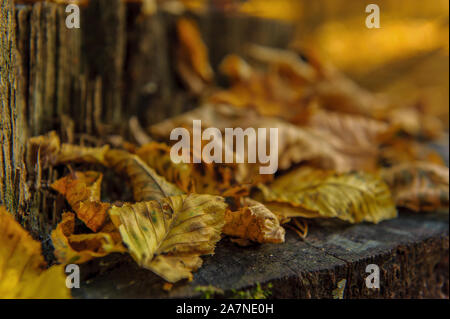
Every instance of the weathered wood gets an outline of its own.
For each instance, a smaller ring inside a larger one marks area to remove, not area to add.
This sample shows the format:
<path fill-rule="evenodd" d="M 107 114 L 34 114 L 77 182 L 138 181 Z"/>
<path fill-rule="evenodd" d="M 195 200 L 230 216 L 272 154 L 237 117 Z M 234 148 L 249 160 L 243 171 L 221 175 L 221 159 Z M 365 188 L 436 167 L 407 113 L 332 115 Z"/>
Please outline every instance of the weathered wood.
<path fill-rule="evenodd" d="M 121 255 L 113 255 L 81 265 L 81 275 L 83 279 L 81 288 L 72 290 L 72 294 L 78 298 L 151 298 L 200 297 L 201 293 L 194 291 L 197 285 L 211 285 L 224 290 L 227 297 L 233 296 L 233 289 L 238 290 L 249 289 L 260 283 L 264 288 L 271 282 L 273 296 L 277 298 L 333 298 L 333 292 L 342 278 L 347 280 L 343 298 L 419 298 L 448 298 L 448 264 L 449 242 L 448 214 L 421 214 L 402 212 L 398 219 L 385 221 L 377 225 L 368 224 L 350 225 L 330 220 L 313 223 L 308 238 L 304 241 L 288 230 L 285 244 L 273 244 L 257 245 L 245 248 L 238 247 L 226 240 L 221 241 L 216 250 L 216 254 L 205 258 L 203 267 L 195 274 L 193 282 L 176 284 L 170 292 L 162 291 L 163 281 L 151 272 L 138 267 L 130 257 Z M 365 270 L 368 264 L 377 264 L 380 268 L 380 289 L 370 289 L 366 287 L 365 279 L 368 275 Z"/>
<path fill-rule="evenodd" d="M 16 26 L 14 15 L 14 2 L 10 0 L 1 1 L 0 8 L 0 99 L 1 107 L 0 114 L 1 118 L 0 137 L 0 203 L 3 203 L 12 212 L 18 217 L 27 196 L 27 189 L 25 181 L 26 175 L 26 171 L 24 165 L 24 145 L 26 138 L 26 127 L 24 121 L 24 102 L 19 79 L 21 75 L 20 64 L 21 59 L 16 46 L 16 34 L 15 30 Z"/>

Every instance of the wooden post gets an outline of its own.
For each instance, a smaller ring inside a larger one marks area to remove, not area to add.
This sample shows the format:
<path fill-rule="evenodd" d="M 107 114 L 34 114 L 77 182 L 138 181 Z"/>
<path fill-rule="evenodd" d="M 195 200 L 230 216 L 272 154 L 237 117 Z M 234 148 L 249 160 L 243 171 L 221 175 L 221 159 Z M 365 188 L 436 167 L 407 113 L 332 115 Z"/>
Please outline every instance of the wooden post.
<path fill-rule="evenodd" d="M 26 127 L 24 121 L 24 104 L 22 88 L 19 82 L 20 72 L 20 56 L 18 53 L 16 45 L 16 26 L 14 14 L 14 4 L 13 0 L 3 0 L 0 5 L 0 63 L 1 67 L 0 90 L 1 111 L 0 146 L 0 203 L 4 204 L 10 211 L 18 217 L 19 212 L 27 197 L 27 189 L 25 181 L 26 177 L 26 172 L 24 162 L 24 145 L 26 138 Z"/>

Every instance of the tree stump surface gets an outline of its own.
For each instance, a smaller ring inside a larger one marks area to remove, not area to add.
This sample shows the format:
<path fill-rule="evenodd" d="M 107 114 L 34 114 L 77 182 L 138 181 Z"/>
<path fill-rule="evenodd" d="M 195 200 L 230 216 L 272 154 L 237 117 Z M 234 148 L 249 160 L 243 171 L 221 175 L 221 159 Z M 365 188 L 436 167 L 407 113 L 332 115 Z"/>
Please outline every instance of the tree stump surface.
<path fill-rule="evenodd" d="M 285 244 L 267 244 L 248 247 L 239 247 L 225 239 L 219 242 L 215 255 L 204 257 L 204 265 L 194 274 L 194 281 L 177 283 L 169 292 L 163 290 L 164 281 L 150 271 L 141 268 L 127 255 L 115 254 L 83 264 L 80 270 L 82 279 L 81 288 L 71 290 L 74 298 L 198 298 L 203 295 L 194 288 L 211 285 L 224 291 L 226 297 L 231 297 L 238 291 L 254 288 L 259 283 L 264 290 L 271 283 L 272 296 L 279 298 L 334 298 L 339 282 L 346 278 L 343 298 L 410 298 L 414 297 L 435 298 L 448 298 L 449 280 L 448 272 L 449 236 L 448 213 L 422 214 L 402 211 L 397 219 L 382 222 L 376 225 L 368 224 L 351 225 L 333 220 L 314 221 L 310 227 L 310 232 L 306 240 L 302 240 L 288 229 Z M 366 266 L 370 264 L 376 264 L 380 270 L 380 289 L 366 288 Z"/>

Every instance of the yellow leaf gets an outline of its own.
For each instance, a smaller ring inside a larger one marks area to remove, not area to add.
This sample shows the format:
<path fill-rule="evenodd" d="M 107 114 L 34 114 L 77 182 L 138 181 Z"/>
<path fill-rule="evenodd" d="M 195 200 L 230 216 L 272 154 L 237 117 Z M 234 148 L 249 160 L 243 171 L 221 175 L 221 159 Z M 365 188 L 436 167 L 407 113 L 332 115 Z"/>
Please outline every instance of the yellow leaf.
<path fill-rule="evenodd" d="M 187 163 L 174 163 L 170 157 L 170 147 L 166 144 L 154 142 L 149 143 L 144 145 L 136 151 L 136 155 L 157 172 L 170 182 L 176 185 L 183 191 L 187 193 L 195 191 L 194 184 L 193 172 L 195 168 Z"/>
<path fill-rule="evenodd" d="M 381 178 L 367 173 L 355 172 L 340 174 L 330 171 L 317 170 L 305 167 L 293 171 L 277 179 L 268 187 L 264 185 L 259 186 L 263 194 L 264 202 L 268 208 L 276 211 L 285 217 L 301 217 L 314 218 L 319 217 L 338 218 L 353 223 L 365 221 L 377 223 L 383 220 L 397 217 L 397 211 L 388 187 Z"/>
<path fill-rule="evenodd" d="M 4 207 L 0 206 L 0 298 L 11 299 L 26 299 L 31 298 L 35 299 L 46 298 L 58 299 L 63 298 L 71 298 L 70 291 L 66 286 L 66 278 L 62 265 L 54 266 L 46 269 L 46 263 L 41 254 L 41 244 L 33 239 L 14 219 L 5 209 Z"/>
<path fill-rule="evenodd" d="M 393 167 L 381 170 L 381 175 L 389 186 L 393 194 L 395 201 L 398 206 L 406 207 L 415 211 L 433 211 L 443 209 L 449 210 L 449 171 L 448 167 L 443 166 L 430 163 L 420 162 L 415 163 L 406 163 L 393 166 Z"/>
<path fill-rule="evenodd" d="M 62 216 L 62 220 L 52 232 L 51 236 L 55 251 L 55 255 L 59 262 L 66 264 L 75 263 L 80 264 L 95 258 L 105 256 L 113 252 L 124 252 L 127 250 L 123 247 L 121 237 L 118 231 L 114 228 L 112 224 L 108 225 L 99 233 L 83 234 L 74 234 L 75 220 L 75 215 L 72 213 L 64 213 Z"/>
<path fill-rule="evenodd" d="M 65 197 L 73 209 L 77 213 L 77 217 L 85 223 L 87 227 L 96 232 L 105 222 L 110 204 L 100 202 L 101 188 L 101 184 L 103 176 L 100 172 L 89 171 L 87 172 L 75 172 L 75 173 L 62 178 L 54 182 L 51 187 L 57 191 Z"/>
<path fill-rule="evenodd" d="M 105 154 L 105 158 L 108 167 L 112 168 L 117 173 L 127 177 L 133 190 L 134 199 L 139 202 L 142 201 L 158 200 L 169 196 L 180 195 L 183 193 L 179 188 L 165 180 L 162 176 L 158 175 L 155 170 L 146 165 L 138 156 L 121 150 L 110 150 Z"/>
<path fill-rule="evenodd" d="M 151 270 L 169 282 L 175 282 L 182 279 L 192 279 L 191 271 L 195 270 L 201 265 L 199 255 L 213 254 L 216 242 L 220 239 L 220 235 L 224 222 L 224 213 L 226 206 L 222 197 L 207 195 L 196 195 L 192 194 L 164 198 L 157 201 L 142 202 L 134 204 L 125 204 L 121 207 L 113 206 L 109 212 L 114 225 L 119 229 L 124 242 L 128 247 L 130 253 L 139 265 Z"/>
<path fill-rule="evenodd" d="M 284 243 L 285 230 L 280 225 L 278 218 L 268 209 L 262 204 L 254 200 L 246 198 L 244 201 L 244 206 L 237 211 L 227 210 L 225 214 L 225 225 L 223 231 L 224 234 L 231 236 L 249 240 L 260 243 Z"/>

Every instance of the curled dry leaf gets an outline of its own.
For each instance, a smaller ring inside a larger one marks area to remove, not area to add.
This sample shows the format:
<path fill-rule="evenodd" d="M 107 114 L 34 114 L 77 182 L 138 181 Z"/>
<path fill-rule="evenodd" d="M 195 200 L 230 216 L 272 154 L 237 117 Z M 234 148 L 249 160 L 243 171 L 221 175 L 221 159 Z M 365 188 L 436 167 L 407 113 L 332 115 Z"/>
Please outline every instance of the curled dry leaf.
<path fill-rule="evenodd" d="M 214 104 L 224 103 L 238 107 L 255 108 L 259 114 L 266 116 L 275 116 L 290 121 L 297 118 L 302 118 L 311 101 L 310 85 L 315 82 L 318 75 L 314 67 L 300 59 L 296 53 L 289 51 L 276 49 L 255 45 L 248 45 L 247 52 L 251 58 L 268 66 L 266 70 L 262 70 L 252 67 L 243 59 L 236 55 L 227 55 L 221 65 L 220 69 L 231 81 L 231 88 L 217 91 L 210 96 L 208 101 Z"/>
<path fill-rule="evenodd" d="M 4 207 L 0 205 L 0 299 L 53 298 L 51 299 L 71 298 L 70 291 L 66 286 L 66 275 L 65 277 L 63 266 L 59 265 L 46 269 L 46 263 L 41 253 L 41 244 L 33 239 L 14 219 L 12 215 L 8 213 Z"/>
<path fill-rule="evenodd" d="M 315 218 L 319 217 L 338 218 L 353 223 L 365 221 L 376 223 L 386 219 L 396 218 L 397 214 L 394 202 L 388 187 L 381 178 L 367 173 L 355 172 L 340 174 L 330 171 L 324 171 L 305 167 L 293 171 L 277 179 L 269 186 L 259 185 L 263 196 L 263 201 L 269 209 L 279 212 L 284 217 L 298 217 Z"/>
<path fill-rule="evenodd" d="M 285 230 L 280 225 L 278 218 L 268 209 L 262 204 L 252 199 L 246 198 L 244 201 L 244 206 L 237 211 L 232 211 L 228 209 L 225 214 L 225 225 L 223 231 L 224 234 L 242 239 L 246 239 L 260 243 L 284 243 Z"/>
<path fill-rule="evenodd" d="M 137 150 L 136 155 L 148 165 L 170 182 L 174 184 L 186 193 L 194 192 L 195 189 L 193 175 L 193 166 L 186 163 L 174 163 L 170 157 L 170 147 L 162 143 L 152 142 L 142 146 Z"/>
<path fill-rule="evenodd" d="M 220 235 L 224 222 L 224 213 L 226 206 L 222 197 L 207 195 L 198 195 L 192 194 L 164 198 L 157 201 L 142 202 L 134 204 L 126 204 L 121 207 L 113 206 L 110 211 L 110 216 L 114 224 L 119 230 L 125 243 L 133 257 L 139 265 L 151 270 L 169 282 L 174 282 L 184 279 L 192 280 L 192 272 L 201 266 L 200 255 L 213 254 L 216 242 L 220 239 Z"/>
<path fill-rule="evenodd" d="M 113 252 L 125 252 L 126 250 L 122 244 L 122 240 L 120 234 L 112 224 L 108 224 L 99 233 L 81 234 L 74 234 L 75 224 L 75 215 L 72 213 L 63 213 L 62 220 L 52 232 L 51 237 L 55 249 L 54 253 L 60 263 L 68 264 L 75 263 L 80 264 L 88 261 L 94 258 L 103 257 Z"/>
<path fill-rule="evenodd" d="M 208 83 L 212 82 L 214 74 L 209 62 L 208 50 L 202 39 L 201 35 L 195 22 L 192 20 L 186 18 L 182 18 L 177 21 L 177 31 L 179 43 L 177 55 L 177 66 L 179 74 L 185 83 L 194 93 L 199 94 L 202 92 Z"/>
<path fill-rule="evenodd" d="M 154 169 L 145 164 L 138 156 L 121 150 L 108 150 L 105 154 L 105 159 L 107 166 L 113 169 L 117 173 L 127 177 L 132 187 L 134 199 L 139 202 L 142 201 L 158 200 L 169 196 L 180 195 L 183 193 L 179 188 L 165 180 L 164 178 L 156 173 Z"/>
<path fill-rule="evenodd" d="M 313 95 L 316 96 L 321 107 L 331 111 L 336 111 L 344 113 L 366 116 L 371 116 L 377 113 L 381 113 L 388 109 L 389 101 L 382 97 L 377 96 L 359 86 L 354 82 L 342 74 L 334 72 L 332 77 L 329 77 L 317 83 L 313 88 Z"/>
<path fill-rule="evenodd" d="M 326 64 L 313 54 L 308 54 L 306 63 L 296 51 L 275 49 L 256 45 L 249 45 L 246 53 L 255 60 L 261 62 L 267 67 L 265 71 L 248 67 L 252 71 L 246 71 L 247 76 L 243 77 L 237 72 L 243 69 L 241 61 L 235 58 L 226 58 L 222 70 L 233 81 L 230 89 L 218 91 L 212 94 L 208 100 L 212 103 L 224 103 L 240 107 L 249 107 L 257 109 L 260 114 L 267 116 L 276 116 L 292 122 L 303 116 L 311 100 L 316 101 L 320 107 L 329 110 L 366 116 L 385 114 L 388 109 L 389 102 L 386 98 L 379 97 L 364 89 L 331 66 Z"/>
<path fill-rule="evenodd" d="M 315 110 L 311 115 L 307 121 L 306 126 L 311 127 L 319 131 L 323 131 L 339 138 L 344 143 L 361 150 L 372 148 L 378 144 L 382 135 L 387 133 L 390 127 L 387 123 L 373 119 L 361 116 L 357 116 L 321 110 Z"/>
<path fill-rule="evenodd" d="M 32 157 L 39 153 L 39 158 L 32 158 L 30 159 L 32 166 L 39 162 L 42 162 L 43 166 L 62 164 L 72 162 L 77 162 L 97 164 L 105 164 L 104 157 L 109 147 L 107 144 L 102 147 L 86 147 L 77 145 L 61 143 L 58 135 L 53 131 L 52 131 L 45 135 L 30 138 L 29 140 L 30 152 L 29 153 Z"/>
<path fill-rule="evenodd" d="M 312 112 L 306 122 L 305 126 L 311 128 L 314 133 L 326 140 L 337 153 L 346 158 L 346 162 L 353 169 L 369 171 L 375 171 L 378 167 L 378 162 L 380 155 L 380 147 L 382 136 L 386 134 L 390 131 L 390 127 L 387 123 L 362 116 L 346 114 L 321 110 L 317 110 Z"/>
<path fill-rule="evenodd" d="M 399 136 L 392 136 L 390 133 L 385 135 L 383 139 L 379 154 L 380 162 L 387 166 L 394 166 L 400 163 L 413 163 L 417 161 L 424 162 L 428 162 L 440 165 L 446 165 L 440 154 L 426 145 L 411 139 Z"/>
<path fill-rule="evenodd" d="M 183 163 L 175 163 L 171 160 L 170 153 L 170 148 L 167 144 L 153 142 L 143 146 L 137 150 L 136 154 L 148 165 L 170 182 L 174 184 L 186 193 L 193 193 L 210 194 L 226 196 L 233 196 L 237 194 L 248 192 L 247 187 L 243 186 L 238 186 L 233 183 L 231 168 L 224 165 L 215 165 L 202 162 L 201 164 Z"/>
<path fill-rule="evenodd" d="M 254 44 L 247 46 L 247 52 L 250 57 L 265 64 L 276 67 L 281 74 L 289 78 L 292 83 L 298 85 L 315 82 L 318 78 L 318 73 L 313 66 L 302 60 L 296 52 L 292 51 L 272 48 Z"/>
<path fill-rule="evenodd" d="M 68 202 L 76 213 L 78 218 L 84 222 L 88 228 L 95 232 L 99 230 L 104 224 L 106 220 L 107 214 L 110 204 L 100 202 L 101 188 L 101 184 L 103 176 L 100 172 L 89 171 L 87 172 L 75 172 L 54 182 L 51 187 L 57 191 L 66 198 Z"/>
<path fill-rule="evenodd" d="M 220 72 L 225 75 L 231 80 L 235 83 L 237 82 L 249 80 L 254 72 L 253 68 L 242 58 L 240 56 L 233 54 L 229 54 L 224 58 L 219 67 Z"/>
<path fill-rule="evenodd" d="M 391 109 L 380 116 L 384 118 L 391 123 L 391 125 L 397 128 L 397 130 L 413 137 L 433 139 L 440 137 L 443 132 L 443 128 L 442 121 L 437 117 L 422 111 L 421 109 L 421 103 L 416 107 L 406 106 L 394 108 Z"/>
<path fill-rule="evenodd" d="M 449 206 L 449 168 L 431 163 L 419 162 L 414 163 L 405 163 L 381 170 L 381 174 L 383 178 L 389 186 L 393 194 L 397 206 L 406 207 L 415 211 L 423 211 L 448 210 Z"/>
<path fill-rule="evenodd" d="M 207 102 L 214 104 L 227 104 L 242 108 L 249 108 L 257 110 L 259 114 L 266 116 L 276 116 L 288 120 L 295 118 L 300 117 L 304 108 L 309 104 L 309 98 L 304 86 L 295 85 L 283 76 L 275 69 L 271 69 L 265 73 L 253 69 L 247 64 L 243 60 L 239 60 L 233 56 L 229 56 L 223 61 L 222 68 L 232 80 L 234 78 L 231 88 L 216 91 L 209 96 Z"/>
<path fill-rule="evenodd" d="M 194 119 L 201 120 L 204 128 L 215 127 L 224 132 L 226 128 L 278 128 L 278 155 L 278 167 L 283 170 L 289 168 L 295 163 L 308 162 L 318 168 L 331 169 L 340 172 L 345 172 L 353 170 L 375 170 L 377 166 L 377 156 L 367 156 L 366 153 L 372 154 L 376 152 L 376 144 L 373 140 L 377 130 L 382 130 L 384 126 L 377 122 L 367 129 L 367 134 L 360 138 L 355 136 L 358 129 L 372 122 L 359 119 L 347 118 L 341 119 L 337 114 L 329 124 L 317 116 L 311 127 L 300 127 L 279 119 L 259 115 L 253 111 L 222 104 L 214 105 L 209 104 L 154 125 L 150 129 L 153 135 L 163 138 L 168 138 L 172 129 L 176 127 L 190 127 Z M 236 164 L 235 179 L 241 183 L 248 183 L 254 180 L 257 175 L 258 164 Z M 345 129 L 347 133 L 334 134 L 340 127 Z M 353 148 L 353 142 L 357 142 L 361 146 Z M 258 139 L 266 139 L 268 136 L 258 136 Z"/>

